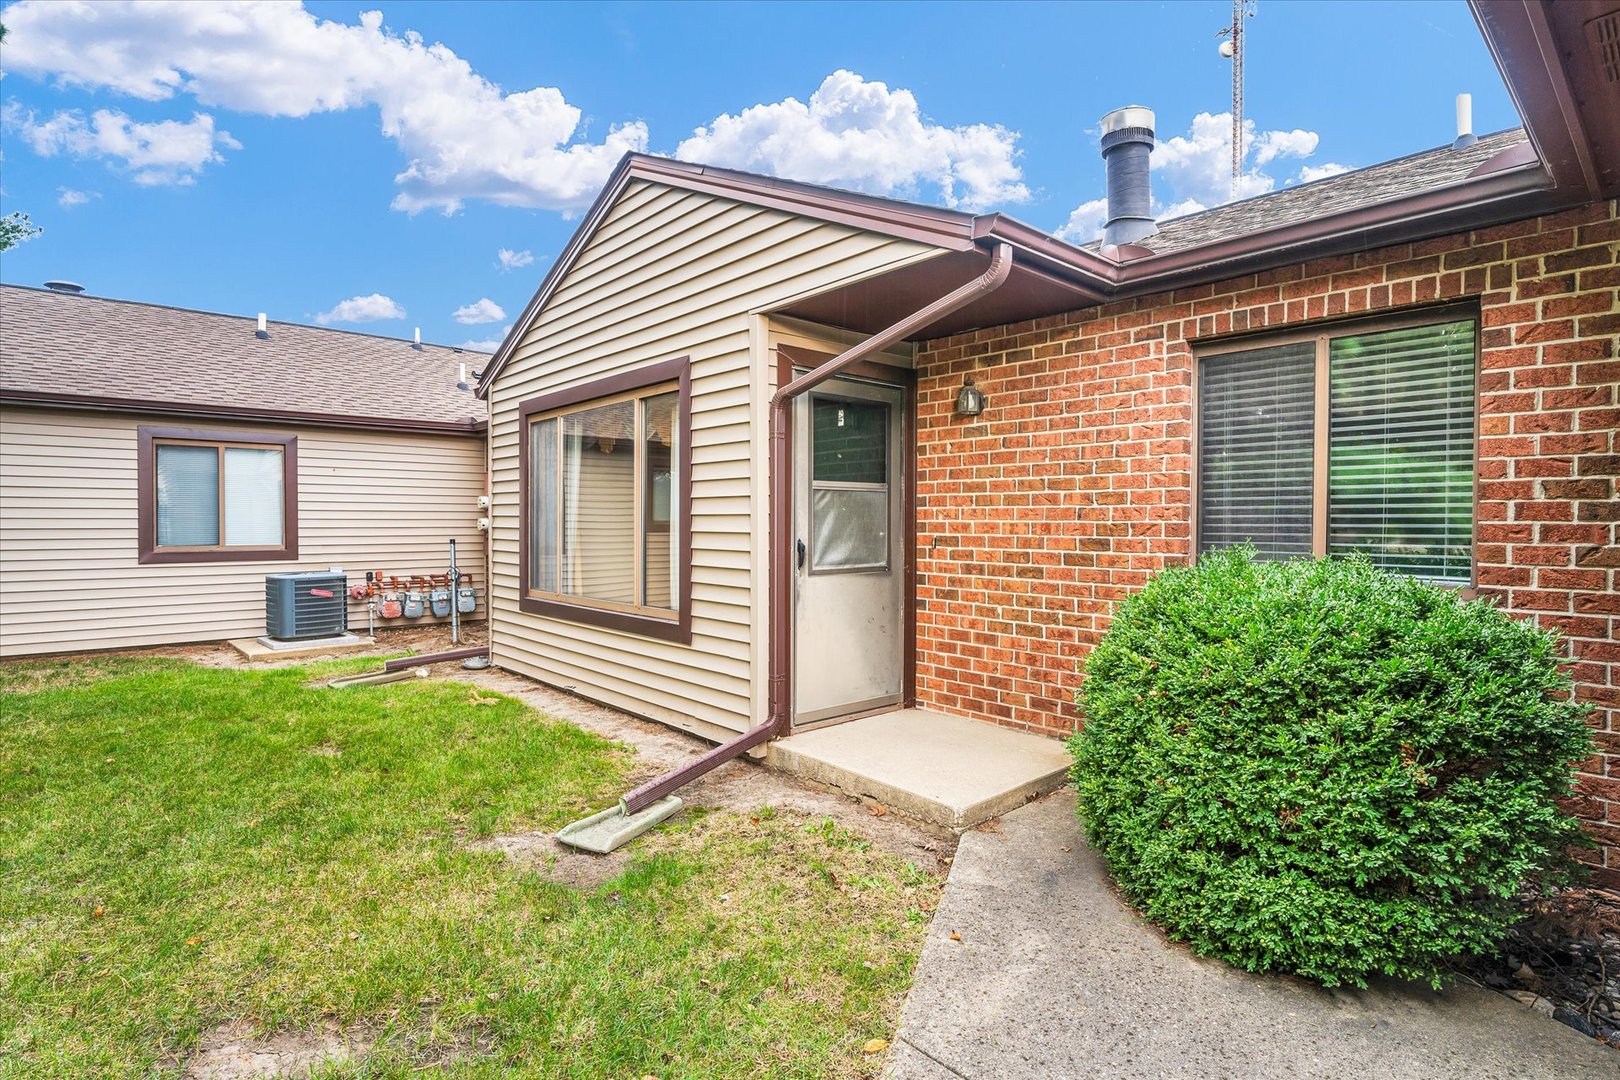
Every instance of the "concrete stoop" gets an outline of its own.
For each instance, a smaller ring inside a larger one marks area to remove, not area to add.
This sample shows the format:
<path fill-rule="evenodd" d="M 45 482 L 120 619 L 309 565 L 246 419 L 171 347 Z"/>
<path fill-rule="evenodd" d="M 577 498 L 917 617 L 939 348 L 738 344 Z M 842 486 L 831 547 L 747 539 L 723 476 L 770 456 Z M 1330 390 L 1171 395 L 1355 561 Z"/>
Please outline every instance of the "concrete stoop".
<path fill-rule="evenodd" d="M 906 709 L 867 717 L 773 741 L 766 746 L 767 764 L 853 796 L 871 799 L 908 817 L 960 832 L 1016 808 L 1064 783 L 1070 759 L 1061 741 L 924 709 Z"/>

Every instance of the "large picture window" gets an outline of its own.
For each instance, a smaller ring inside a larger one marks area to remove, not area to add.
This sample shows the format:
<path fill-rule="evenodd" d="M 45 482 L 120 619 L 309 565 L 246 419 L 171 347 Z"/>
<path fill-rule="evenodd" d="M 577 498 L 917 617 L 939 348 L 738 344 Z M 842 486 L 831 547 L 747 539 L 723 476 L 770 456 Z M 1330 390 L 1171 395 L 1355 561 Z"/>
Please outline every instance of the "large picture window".
<path fill-rule="evenodd" d="M 1267 559 L 1362 552 L 1384 568 L 1452 585 L 1471 584 L 1475 446 L 1476 324 L 1472 317 L 1427 316 L 1353 325 L 1239 347 L 1200 351 L 1198 366 L 1198 460 L 1197 546 L 1200 552 L 1248 541 Z"/>
<path fill-rule="evenodd" d="M 280 561 L 297 558 L 295 437 L 141 427 L 139 431 L 139 549 L 141 562 L 196 562 L 242 560 Z"/>
<path fill-rule="evenodd" d="M 672 361 L 581 388 L 535 399 L 521 406 L 523 514 L 522 534 L 523 606 L 525 610 L 677 640 L 689 639 L 689 508 L 685 482 L 690 426 L 689 383 L 685 361 Z"/>

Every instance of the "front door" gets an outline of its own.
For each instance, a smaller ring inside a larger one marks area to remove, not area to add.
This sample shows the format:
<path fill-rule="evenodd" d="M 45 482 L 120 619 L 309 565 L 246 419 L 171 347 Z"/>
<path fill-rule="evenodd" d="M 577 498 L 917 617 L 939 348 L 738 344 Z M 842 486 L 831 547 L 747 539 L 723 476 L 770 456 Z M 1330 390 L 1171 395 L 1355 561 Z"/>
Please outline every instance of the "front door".
<path fill-rule="evenodd" d="M 852 379 L 833 378 L 795 400 L 795 614 L 794 723 L 805 724 L 830 720 L 901 702 L 904 683 L 904 524 L 906 391 L 902 388 Z"/>

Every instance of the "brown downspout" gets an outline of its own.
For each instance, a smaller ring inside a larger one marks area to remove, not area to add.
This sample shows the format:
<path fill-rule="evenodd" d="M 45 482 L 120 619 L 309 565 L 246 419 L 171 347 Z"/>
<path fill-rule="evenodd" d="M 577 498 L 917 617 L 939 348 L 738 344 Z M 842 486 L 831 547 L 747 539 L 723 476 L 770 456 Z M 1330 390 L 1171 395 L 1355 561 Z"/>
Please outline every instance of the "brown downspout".
<path fill-rule="evenodd" d="M 682 766 L 631 791 L 620 801 L 625 814 L 634 814 L 714 768 L 773 737 L 789 734 L 791 724 L 789 672 L 792 640 L 791 623 L 792 476 L 790 468 L 791 400 L 878 351 L 901 341 L 951 313 L 998 289 L 1009 278 L 1013 264 L 1013 247 L 998 242 L 985 273 L 778 389 L 770 401 L 769 469 L 771 481 L 769 504 L 770 530 L 769 557 L 769 664 L 767 717 L 764 722 Z"/>

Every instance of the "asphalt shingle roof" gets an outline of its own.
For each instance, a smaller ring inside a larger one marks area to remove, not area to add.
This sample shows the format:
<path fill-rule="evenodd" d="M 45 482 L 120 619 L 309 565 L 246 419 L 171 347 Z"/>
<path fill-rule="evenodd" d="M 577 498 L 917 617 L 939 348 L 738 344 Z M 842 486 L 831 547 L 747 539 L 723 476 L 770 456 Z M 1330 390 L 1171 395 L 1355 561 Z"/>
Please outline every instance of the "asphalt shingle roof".
<path fill-rule="evenodd" d="M 487 354 L 427 344 L 417 351 L 410 342 L 373 335 L 280 322 L 268 323 L 268 340 L 256 337 L 256 319 L 0 284 L 0 396 L 9 393 L 171 404 L 192 411 L 218 408 L 222 413 L 257 410 L 376 420 L 403 425 L 422 422 L 471 426 L 485 419 L 486 406 L 471 393 L 456 389 L 461 362 L 476 370 L 488 360 Z"/>
<path fill-rule="evenodd" d="M 1372 205 L 1466 179 L 1475 168 L 1500 152 L 1528 140 L 1524 130 L 1516 128 L 1484 136 L 1471 146 L 1456 149 L 1449 145 L 1228 204 L 1160 223 L 1157 232 L 1137 242 L 1156 253 L 1176 252 L 1265 229 L 1289 225 L 1330 214 Z"/>

